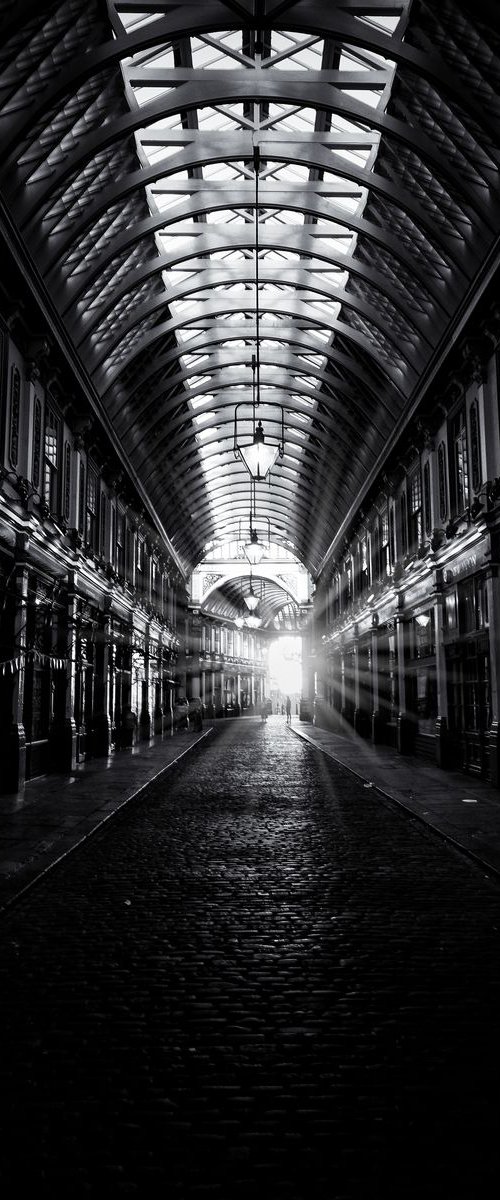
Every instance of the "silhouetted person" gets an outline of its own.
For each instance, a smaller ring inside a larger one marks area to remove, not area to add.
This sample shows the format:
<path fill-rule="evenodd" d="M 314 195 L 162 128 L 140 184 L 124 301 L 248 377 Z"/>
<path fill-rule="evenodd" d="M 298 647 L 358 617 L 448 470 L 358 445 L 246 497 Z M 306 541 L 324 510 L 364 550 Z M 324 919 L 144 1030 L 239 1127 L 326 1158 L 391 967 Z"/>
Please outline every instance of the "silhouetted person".
<path fill-rule="evenodd" d="M 287 724 L 291 723 L 291 702 L 289 697 L 287 695 L 286 700 L 286 720 Z"/>

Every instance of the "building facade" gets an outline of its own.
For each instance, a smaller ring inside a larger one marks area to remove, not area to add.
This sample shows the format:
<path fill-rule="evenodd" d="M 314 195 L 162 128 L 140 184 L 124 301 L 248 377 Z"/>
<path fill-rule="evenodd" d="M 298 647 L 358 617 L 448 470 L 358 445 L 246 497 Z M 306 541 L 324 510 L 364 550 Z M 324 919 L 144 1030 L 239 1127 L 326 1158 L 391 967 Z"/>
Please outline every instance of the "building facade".
<path fill-rule="evenodd" d="M 22 793 L 26 781 L 49 772 L 69 771 L 90 758 L 115 753 L 138 742 L 172 735 L 177 700 L 200 698 L 207 717 L 252 708 L 264 693 L 261 638 L 188 611 L 188 582 L 168 542 L 150 524 L 133 479 L 116 456 L 103 428 L 74 384 L 49 336 L 34 335 L 41 322 L 24 319 L 5 296 L 1 325 L 0 568 L 0 793 Z"/>
<path fill-rule="evenodd" d="M 350 530 L 323 571 L 316 593 L 316 626 L 321 644 L 316 663 L 316 720 L 327 725 L 348 721 L 360 735 L 440 763 L 479 775 L 499 785 L 499 635 L 500 599 L 498 574 L 500 513 L 499 350 L 500 315 L 494 302 L 483 308 L 481 318 L 471 321 L 426 400 L 425 407 L 410 424 Z"/>

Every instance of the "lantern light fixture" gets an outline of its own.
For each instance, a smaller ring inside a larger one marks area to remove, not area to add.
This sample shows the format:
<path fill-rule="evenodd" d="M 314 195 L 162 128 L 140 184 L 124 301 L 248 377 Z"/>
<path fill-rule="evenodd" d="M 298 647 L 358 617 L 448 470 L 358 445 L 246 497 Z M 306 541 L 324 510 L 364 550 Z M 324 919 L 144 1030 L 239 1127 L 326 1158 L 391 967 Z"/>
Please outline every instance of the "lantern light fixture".
<path fill-rule="evenodd" d="M 250 588 L 248 593 L 244 597 L 246 605 L 250 612 L 255 612 L 258 606 L 259 601 L 253 590 L 252 573 L 250 570 Z"/>
<path fill-rule="evenodd" d="M 262 623 L 262 619 L 254 613 L 250 613 L 245 622 L 248 627 L 252 629 L 256 629 L 260 627 Z"/>
<path fill-rule="evenodd" d="M 266 441 L 262 419 L 257 420 L 257 409 L 260 404 L 260 342 L 259 265 L 259 188 L 260 154 L 258 146 L 254 146 L 255 197 L 255 341 L 256 351 L 251 360 L 252 372 L 252 442 L 242 443 L 238 438 L 238 410 L 245 405 L 249 408 L 249 402 L 238 403 L 235 408 L 234 431 L 234 456 L 242 460 L 254 480 L 265 480 L 267 476 L 279 457 L 284 457 L 284 411 L 282 407 L 275 405 L 268 406 L 280 411 L 278 421 L 274 418 L 272 423 L 280 425 L 280 436 L 278 441 Z"/>

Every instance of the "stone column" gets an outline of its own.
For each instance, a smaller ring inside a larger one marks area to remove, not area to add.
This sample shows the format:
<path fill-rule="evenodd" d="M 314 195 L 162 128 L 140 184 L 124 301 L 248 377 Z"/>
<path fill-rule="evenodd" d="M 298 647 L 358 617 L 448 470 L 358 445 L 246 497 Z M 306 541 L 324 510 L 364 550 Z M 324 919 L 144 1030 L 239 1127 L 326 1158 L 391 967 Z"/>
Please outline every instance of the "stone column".
<path fill-rule="evenodd" d="M 170 681 L 172 672 L 171 651 L 164 650 L 163 654 L 162 697 L 162 737 L 169 737 L 173 736 L 173 686 Z"/>
<path fill-rule="evenodd" d="M 448 696 L 446 662 L 444 642 L 444 615 L 443 608 L 444 598 L 440 591 L 435 597 L 434 604 L 434 625 L 436 656 L 436 678 L 438 714 L 436 720 L 436 762 L 441 767 L 449 766 L 448 717 Z"/>
<path fill-rule="evenodd" d="M 374 613 L 372 617 L 371 656 L 371 666 L 372 678 L 371 677 L 372 695 L 371 736 L 374 744 L 380 743 L 383 739 L 383 728 L 384 722 L 380 711 L 379 690 L 378 638 L 378 614 Z"/>
<path fill-rule="evenodd" d="M 59 770 L 70 773 L 75 770 L 77 761 L 77 745 L 78 739 L 75 718 L 76 658 L 76 643 L 75 626 L 77 610 L 77 575 L 71 570 L 68 574 L 68 590 L 66 622 L 65 654 L 67 663 L 66 672 L 65 690 L 61 698 L 62 703 L 55 714 L 49 731 L 50 759 L 52 769 Z"/>
<path fill-rule="evenodd" d="M 15 605 L 12 646 L 14 660 L 17 665 L 12 676 L 11 709 L 11 721 L 9 729 L 0 732 L 1 743 L 5 749 L 2 755 L 2 790 L 7 793 L 24 793 L 26 770 L 26 741 L 23 716 L 26 657 L 26 633 L 28 598 L 28 568 L 27 559 L 29 547 L 29 537 L 24 534 L 16 534 L 16 562 L 11 582 L 9 586 L 15 594 Z"/>
<path fill-rule="evenodd" d="M 341 643 L 339 654 L 340 676 L 340 699 L 341 697 L 340 714 L 341 718 L 345 720 L 346 714 L 346 666 L 344 646 Z"/>
<path fill-rule="evenodd" d="M 414 732 L 414 722 L 406 708 L 406 623 L 403 615 L 398 613 L 396 617 L 396 636 L 399 708 L 397 726 L 397 748 L 400 754 L 407 754 L 413 752 Z"/>
<path fill-rule="evenodd" d="M 96 649 L 96 676 L 94 694 L 94 704 L 92 750 L 93 756 L 108 756 L 111 742 L 111 729 L 109 713 L 110 679 L 110 669 L 111 617 L 108 610 L 103 615 L 97 634 Z"/>
<path fill-rule="evenodd" d="M 151 715 L 149 705 L 150 671 L 150 628 L 148 624 L 145 630 L 144 635 L 144 674 L 141 683 L 141 703 L 139 717 L 139 736 L 140 740 L 149 740 L 151 733 Z"/>
<path fill-rule="evenodd" d="M 487 576 L 486 582 L 488 606 L 489 628 L 489 645 L 491 700 L 491 718 L 490 727 L 487 734 L 487 750 L 489 761 L 489 770 L 491 783 L 496 787 L 500 787 L 500 666 L 498 658 L 498 648 L 500 644 L 500 581 L 497 567 L 492 567 Z"/>

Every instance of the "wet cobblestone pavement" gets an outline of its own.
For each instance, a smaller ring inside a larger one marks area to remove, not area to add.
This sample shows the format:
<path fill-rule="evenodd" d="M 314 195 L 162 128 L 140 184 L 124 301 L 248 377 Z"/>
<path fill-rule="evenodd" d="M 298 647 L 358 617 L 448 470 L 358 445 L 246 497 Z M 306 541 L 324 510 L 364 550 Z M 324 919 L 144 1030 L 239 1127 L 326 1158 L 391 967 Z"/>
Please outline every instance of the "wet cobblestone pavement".
<path fill-rule="evenodd" d="M 2 1088 L 7 1117 L 3 1119 L 0 1179 L 5 1197 L 27 1188 L 32 1197 L 108 1196 L 220 1197 L 224 1200 L 346 1200 L 360 1197 L 484 1198 L 497 1189 L 499 1164 L 500 885 L 405 814 L 393 810 L 346 772 L 274 721 L 228 725 L 189 762 L 120 813 L 2 917 L 0 924 L 2 1008 Z"/>

